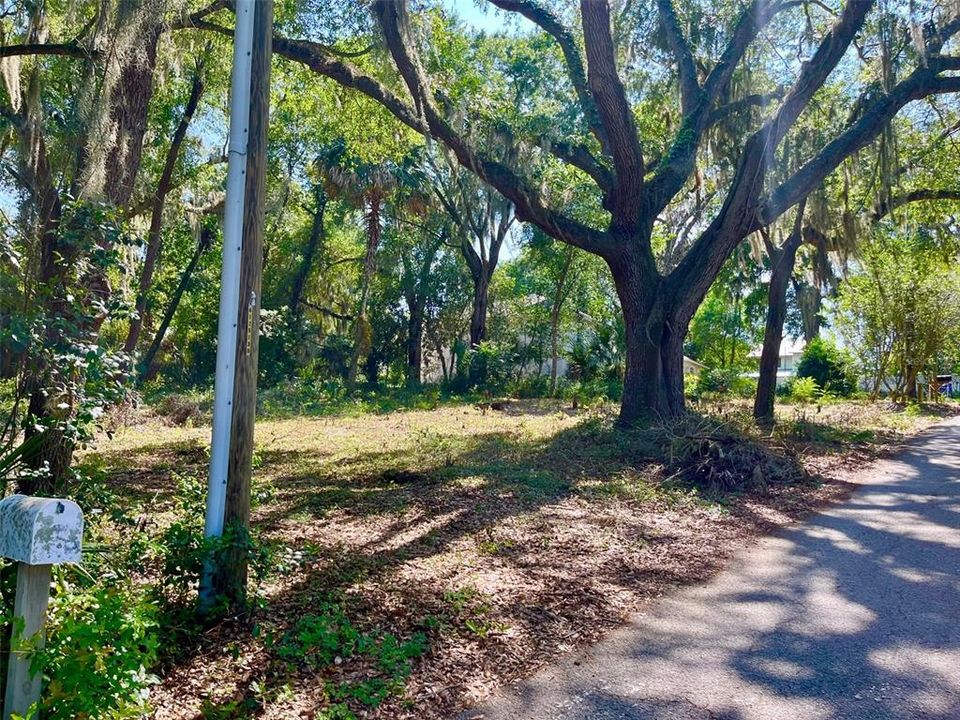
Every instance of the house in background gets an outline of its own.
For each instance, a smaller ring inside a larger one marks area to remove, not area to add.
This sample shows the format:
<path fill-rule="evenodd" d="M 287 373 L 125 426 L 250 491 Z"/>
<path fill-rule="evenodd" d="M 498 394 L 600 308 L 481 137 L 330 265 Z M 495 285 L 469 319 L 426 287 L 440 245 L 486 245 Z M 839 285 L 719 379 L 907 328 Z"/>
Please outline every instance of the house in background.
<path fill-rule="evenodd" d="M 684 355 L 683 358 L 683 371 L 684 375 L 693 374 L 698 374 L 705 369 L 704 365 Z"/>
<path fill-rule="evenodd" d="M 797 368 L 805 347 L 805 342 L 801 339 L 796 339 L 788 337 L 784 337 L 781 342 L 776 381 L 778 385 L 795 376 Z M 748 358 L 753 359 L 759 362 L 763 348 L 757 347 L 748 354 Z M 743 374 L 747 377 L 756 379 L 760 376 L 758 371 L 751 371 Z"/>

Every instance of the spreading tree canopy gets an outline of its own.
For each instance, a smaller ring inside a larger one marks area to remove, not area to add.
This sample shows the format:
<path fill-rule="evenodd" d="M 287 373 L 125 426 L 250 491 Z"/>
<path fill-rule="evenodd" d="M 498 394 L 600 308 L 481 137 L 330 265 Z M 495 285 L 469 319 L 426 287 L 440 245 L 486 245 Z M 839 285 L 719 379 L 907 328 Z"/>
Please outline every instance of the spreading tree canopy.
<path fill-rule="evenodd" d="M 478 176 L 513 204 L 519 220 L 533 224 L 549 236 L 602 257 L 613 275 L 626 326 L 627 355 L 621 421 L 676 414 L 683 409 L 682 346 L 690 320 L 731 253 L 746 236 L 768 225 L 807 196 L 847 158 L 879 137 L 894 116 L 914 101 L 960 91 L 960 56 L 954 48 L 960 14 L 940 3 L 879 3 L 863 0 L 832 4 L 785 0 L 757 0 L 745 3 L 671 2 L 610 4 L 607 0 L 585 0 L 553 6 L 531 0 L 488 0 L 502 11 L 522 16 L 560 51 L 565 89 L 539 87 L 523 115 L 497 112 L 497 103 L 479 101 L 513 66 L 484 70 L 473 87 L 450 87 L 452 75 L 443 68 L 463 59 L 446 55 L 450 30 L 428 3 L 413 11 L 405 0 L 376 0 L 371 7 L 385 52 L 356 61 L 336 45 L 276 35 L 275 52 L 378 102 L 403 124 L 445 147 L 462 167 Z M 768 174 L 786 138 L 831 80 L 840 78 L 851 111 L 847 120 L 785 179 Z M 654 241 L 658 224 L 706 178 L 718 189 L 674 262 L 664 268 Z M 543 167 L 554 161 L 573 167 L 592 184 L 603 219 L 597 223 L 572 213 L 542 183 Z M 877 37 L 892 28 L 907 41 L 897 44 L 899 75 L 883 84 L 871 68 L 883 62 Z M 219 2 L 193 15 L 186 24 L 223 33 L 231 31 L 213 17 L 226 4 Z M 799 36 L 796 53 L 770 53 L 771 38 Z M 726 152 L 717 151 L 717 135 L 734 118 L 739 132 L 726 138 Z M 765 72 L 753 71 L 761 58 Z M 561 137 L 548 128 L 563 128 Z"/>

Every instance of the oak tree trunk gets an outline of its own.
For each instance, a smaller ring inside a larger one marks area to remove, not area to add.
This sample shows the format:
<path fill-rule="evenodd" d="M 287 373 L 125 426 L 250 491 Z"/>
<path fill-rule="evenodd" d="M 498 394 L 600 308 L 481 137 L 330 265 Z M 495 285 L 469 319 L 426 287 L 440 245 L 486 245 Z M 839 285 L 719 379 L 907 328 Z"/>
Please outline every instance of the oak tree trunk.
<path fill-rule="evenodd" d="M 492 272 L 484 268 L 478 273 L 471 273 L 474 279 L 470 328 L 470 350 L 475 350 L 487 339 L 487 324 L 489 300 L 489 288 Z M 473 386 L 481 385 L 486 381 L 487 371 L 484 360 L 474 355 L 469 365 L 469 383 Z"/>
<path fill-rule="evenodd" d="M 682 414 L 684 407 L 683 384 L 683 341 L 691 314 L 681 314 L 679 303 L 669 308 L 665 305 L 659 278 L 643 276 L 640 263 L 630 262 L 629 257 L 624 261 L 609 262 L 623 313 L 625 328 L 626 359 L 619 424 L 626 426 L 665 419 Z"/>

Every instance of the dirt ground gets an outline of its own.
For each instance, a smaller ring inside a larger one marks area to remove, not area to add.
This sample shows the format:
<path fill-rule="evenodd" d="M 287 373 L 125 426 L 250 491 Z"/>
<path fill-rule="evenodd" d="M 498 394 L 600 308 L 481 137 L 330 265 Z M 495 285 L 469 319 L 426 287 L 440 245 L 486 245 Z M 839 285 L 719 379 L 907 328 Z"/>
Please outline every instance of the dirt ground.
<path fill-rule="evenodd" d="M 447 718 L 487 695 L 495 686 L 526 675 L 581 644 L 591 642 L 671 587 L 703 580 L 722 567 L 733 550 L 850 491 L 847 475 L 935 419 L 884 406 L 845 405 L 784 409 L 780 433 L 770 444 L 804 469 L 805 479 L 784 484 L 771 477 L 746 491 L 710 493 L 678 481 L 669 464 L 650 452 L 649 439 L 615 430 L 607 410 L 572 411 L 551 403 L 513 403 L 497 410 L 469 405 L 356 417 L 262 421 L 257 425 L 255 529 L 272 550 L 267 576 L 256 586 L 257 602 L 249 617 L 210 628 L 167 669 L 151 698 L 157 720 L 199 718 Z M 146 511 L 156 529 L 168 522 L 179 475 L 205 473 L 209 427 L 182 428 L 148 417 L 120 430 L 97 450 L 115 491 Z M 300 637 L 302 619 L 332 605 L 342 610 L 350 626 L 371 637 L 426 638 L 426 645 L 382 702 L 365 702 L 357 693 L 338 699 L 335 687 L 365 687 L 364 680 L 383 675 L 383 667 L 363 653 L 338 655 L 329 662 L 297 662 L 284 655 L 277 638 Z M 713 413 L 737 413 L 737 408 L 712 408 Z"/>

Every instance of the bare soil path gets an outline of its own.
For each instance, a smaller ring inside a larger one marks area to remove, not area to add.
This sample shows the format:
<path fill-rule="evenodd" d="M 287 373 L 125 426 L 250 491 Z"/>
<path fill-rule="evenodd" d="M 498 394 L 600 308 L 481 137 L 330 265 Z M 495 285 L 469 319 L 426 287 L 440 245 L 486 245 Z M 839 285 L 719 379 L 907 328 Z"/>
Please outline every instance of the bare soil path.
<path fill-rule="evenodd" d="M 938 424 L 913 440 L 901 454 L 870 467 L 853 496 L 797 525 L 782 530 L 741 554 L 708 583 L 681 589 L 661 599 L 625 627 L 585 651 L 509 689 L 462 717 L 490 720 L 697 720 L 960 719 L 960 418 Z"/>

